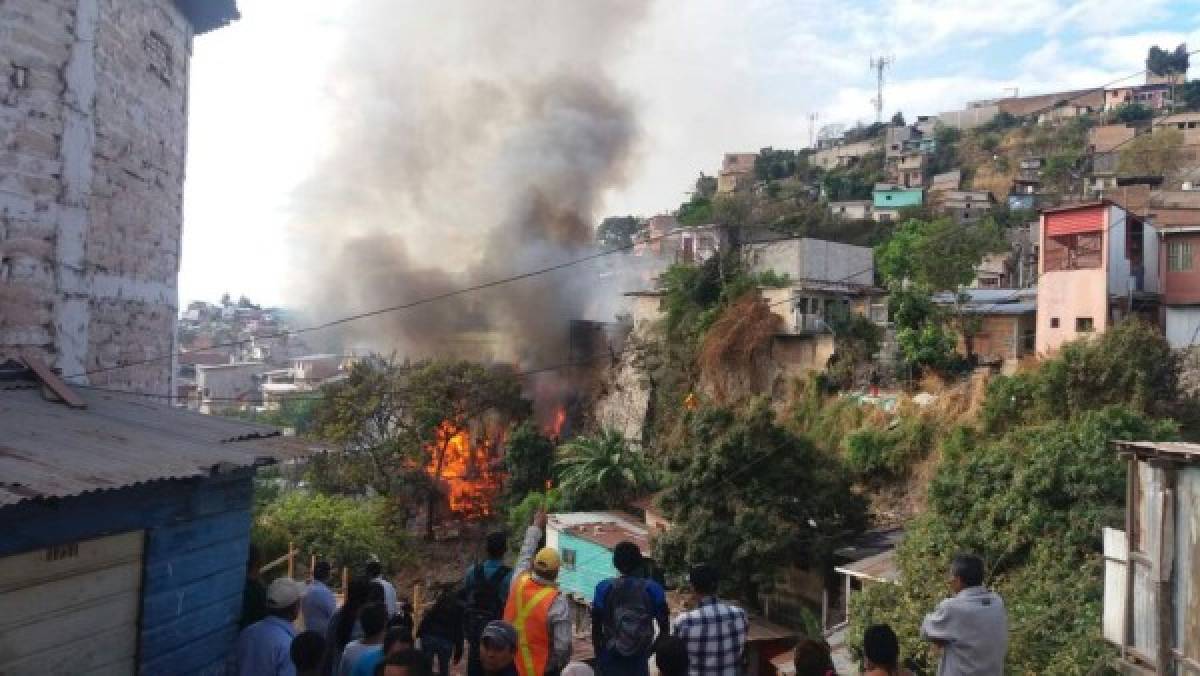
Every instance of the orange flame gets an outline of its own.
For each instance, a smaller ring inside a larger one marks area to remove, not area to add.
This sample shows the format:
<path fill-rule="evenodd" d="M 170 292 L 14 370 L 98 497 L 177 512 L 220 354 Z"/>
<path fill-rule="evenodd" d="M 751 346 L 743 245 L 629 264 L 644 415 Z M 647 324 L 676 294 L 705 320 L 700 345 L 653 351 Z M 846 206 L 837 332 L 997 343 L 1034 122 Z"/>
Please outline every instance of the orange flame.
<path fill-rule="evenodd" d="M 436 433 L 435 442 L 429 446 L 430 461 L 426 469 L 432 477 L 446 484 L 450 510 L 458 515 L 470 518 L 486 516 L 491 513 L 492 504 L 500 488 L 500 479 L 492 470 L 490 460 L 492 445 L 485 437 L 477 444 L 473 444 L 469 431 L 447 420 L 440 423 Z M 439 454 L 441 458 L 440 474 L 438 467 Z"/>
<path fill-rule="evenodd" d="M 560 406 L 556 409 L 553 422 L 543 430 L 545 435 L 553 439 L 560 439 L 566 420 L 566 411 L 564 406 Z"/>

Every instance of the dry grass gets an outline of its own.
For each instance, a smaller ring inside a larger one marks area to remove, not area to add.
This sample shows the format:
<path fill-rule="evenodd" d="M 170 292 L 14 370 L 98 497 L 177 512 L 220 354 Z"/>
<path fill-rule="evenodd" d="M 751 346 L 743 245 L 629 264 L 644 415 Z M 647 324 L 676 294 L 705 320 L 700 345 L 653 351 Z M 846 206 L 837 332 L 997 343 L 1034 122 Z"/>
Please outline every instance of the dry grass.
<path fill-rule="evenodd" d="M 766 301 L 755 291 L 746 294 L 727 307 L 705 334 L 698 359 L 702 386 L 717 402 L 728 402 L 753 392 L 766 390 L 767 366 L 773 336 L 780 330 L 782 320 L 772 312 Z"/>

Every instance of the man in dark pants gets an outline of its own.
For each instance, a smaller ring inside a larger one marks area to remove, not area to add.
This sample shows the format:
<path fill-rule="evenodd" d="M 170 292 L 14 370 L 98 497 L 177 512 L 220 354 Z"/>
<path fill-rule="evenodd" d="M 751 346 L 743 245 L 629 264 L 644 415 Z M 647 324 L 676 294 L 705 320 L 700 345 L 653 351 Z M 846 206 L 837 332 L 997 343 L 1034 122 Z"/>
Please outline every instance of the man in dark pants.
<path fill-rule="evenodd" d="M 472 566 L 466 573 L 464 581 L 464 631 L 468 647 L 468 676 L 483 676 L 484 668 L 480 661 L 480 638 L 484 628 L 492 621 L 501 619 L 505 602 L 508 598 L 512 575 L 512 569 L 503 563 L 507 550 L 507 535 L 502 532 L 493 532 L 487 536 L 486 545 L 487 560 Z"/>
<path fill-rule="evenodd" d="M 657 623 L 659 637 L 670 634 L 669 613 L 664 589 L 657 582 L 641 577 L 643 558 L 638 545 L 624 540 L 614 547 L 613 562 L 621 577 L 607 579 L 597 585 L 593 602 L 592 621 L 592 638 L 599 672 L 605 676 L 648 676 L 648 661 L 654 652 L 655 632 L 653 623 Z"/>

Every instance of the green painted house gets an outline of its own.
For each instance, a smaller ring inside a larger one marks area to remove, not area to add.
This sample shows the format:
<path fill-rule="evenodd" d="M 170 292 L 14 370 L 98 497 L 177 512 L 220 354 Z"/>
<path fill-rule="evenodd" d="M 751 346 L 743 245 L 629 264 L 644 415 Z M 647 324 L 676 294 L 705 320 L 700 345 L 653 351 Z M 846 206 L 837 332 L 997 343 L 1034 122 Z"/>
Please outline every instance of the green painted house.
<path fill-rule="evenodd" d="M 620 575 L 612 563 L 613 550 L 620 541 L 631 541 L 638 545 L 644 556 L 651 553 L 647 528 L 632 517 L 614 512 L 577 512 L 550 515 L 547 530 L 547 546 L 557 548 L 563 561 L 558 580 L 560 590 L 590 605 L 596 587 L 602 580 Z"/>
<path fill-rule="evenodd" d="M 873 209 L 899 209 L 909 207 L 920 207 L 923 202 L 923 188 L 910 188 L 895 187 L 884 189 L 877 189 L 873 191 Z"/>

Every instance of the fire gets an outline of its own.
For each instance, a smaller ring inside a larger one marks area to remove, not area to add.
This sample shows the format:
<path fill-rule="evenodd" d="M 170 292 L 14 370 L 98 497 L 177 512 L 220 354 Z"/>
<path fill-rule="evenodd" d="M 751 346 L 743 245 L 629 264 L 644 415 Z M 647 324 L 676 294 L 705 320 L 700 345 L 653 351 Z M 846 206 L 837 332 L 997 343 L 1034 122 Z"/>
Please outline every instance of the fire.
<path fill-rule="evenodd" d="M 427 470 L 432 477 L 445 483 L 450 510 L 457 515 L 469 518 L 488 516 L 501 483 L 491 466 L 491 457 L 494 444 L 485 438 L 473 444 L 470 431 L 447 420 L 441 423 L 436 432 L 436 441 L 429 447 L 430 461 Z"/>
<path fill-rule="evenodd" d="M 543 431 L 546 436 L 556 440 L 560 438 L 567 418 L 565 407 L 560 405 L 556 409 L 553 421 Z"/>

